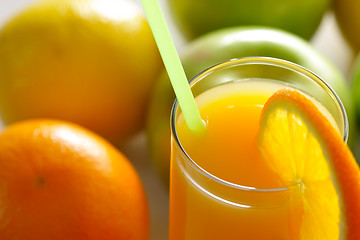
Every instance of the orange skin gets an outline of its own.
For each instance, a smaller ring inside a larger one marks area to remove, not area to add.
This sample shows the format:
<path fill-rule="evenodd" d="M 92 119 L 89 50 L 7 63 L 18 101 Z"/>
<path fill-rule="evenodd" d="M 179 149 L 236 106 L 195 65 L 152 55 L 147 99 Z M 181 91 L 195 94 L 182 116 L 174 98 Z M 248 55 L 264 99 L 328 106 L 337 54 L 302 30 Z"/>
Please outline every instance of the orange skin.
<path fill-rule="evenodd" d="M 109 240 L 115 239 L 134 240 L 148 239 L 149 231 L 149 216 L 145 193 L 141 182 L 135 170 L 126 158 L 105 140 L 78 126 L 62 122 L 38 120 L 24 122 L 12 125 L 3 131 L 0 135 L 0 235 L 2 240 L 73 240 L 77 239 L 86 240 L 96 239 Z"/>
<path fill-rule="evenodd" d="M 360 170 L 351 152 L 344 142 L 339 134 L 329 121 L 325 118 L 317 107 L 303 95 L 297 91 L 290 89 L 283 89 L 276 92 L 267 102 L 264 107 L 265 110 L 269 104 L 273 104 L 274 101 L 290 101 L 299 108 L 313 125 L 323 140 L 329 154 L 330 163 L 336 176 L 337 183 L 341 191 L 341 196 L 345 210 L 345 218 L 347 229 L 347 240 L 360 240 L 360 234 Z"/>

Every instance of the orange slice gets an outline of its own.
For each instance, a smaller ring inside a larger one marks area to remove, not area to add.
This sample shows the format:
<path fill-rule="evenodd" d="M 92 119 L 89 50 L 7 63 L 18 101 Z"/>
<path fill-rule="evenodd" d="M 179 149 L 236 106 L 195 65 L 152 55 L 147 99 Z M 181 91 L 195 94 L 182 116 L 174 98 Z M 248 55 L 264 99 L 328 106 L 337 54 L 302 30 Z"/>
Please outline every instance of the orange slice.
<path fill-rule="evenodd" d="M 261 120 L 261 126 L 259 134 L 259 146 L 265 160 L 273 170 L 277 173 L 282 184 L 291 185 L 301 183 L 301 196 L 303 203 L 303 212 L 302 221 L 299 232 L 299 240 L 337 240 L 341 239 L 354 240 L 360 240 L 360 173 L 359 168 L 351 152 L 334 126 L 309 97 L 293 89 L 281 89 L 269 98 L 263 109 Z"/>

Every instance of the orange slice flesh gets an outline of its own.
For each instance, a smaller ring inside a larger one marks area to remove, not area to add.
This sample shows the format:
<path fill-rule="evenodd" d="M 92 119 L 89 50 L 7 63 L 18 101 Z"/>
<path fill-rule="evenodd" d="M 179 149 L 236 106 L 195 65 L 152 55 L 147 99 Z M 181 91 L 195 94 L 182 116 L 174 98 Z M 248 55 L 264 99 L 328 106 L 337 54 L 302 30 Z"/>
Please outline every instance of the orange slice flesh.
<path fill-rule="evenodd" d="M 354 240 L 360 240 L 360 173 L 359 168 L 351 152 L 334 126 L 310 98 L 296 90 L 287 88 L 279 90 L 273 94 L 265 104 L 261 117 L 259 137 L 259 147 L 268 165 L 279 175 L 279 181 L 286 186 L 301 183 L 301 196 L 303 203 L 303 212 L 302 221 L 299 232 L 299 240 L 337 240 L 341 239 Z"/>

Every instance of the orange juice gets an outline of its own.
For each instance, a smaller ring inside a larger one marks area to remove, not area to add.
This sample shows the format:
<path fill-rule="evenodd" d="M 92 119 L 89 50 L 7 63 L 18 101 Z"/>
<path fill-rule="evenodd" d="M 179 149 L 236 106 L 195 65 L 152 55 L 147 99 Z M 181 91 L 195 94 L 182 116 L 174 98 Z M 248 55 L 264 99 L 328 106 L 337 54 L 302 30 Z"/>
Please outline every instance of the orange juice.
<path fill-rule="evenodd" d="M 308 209 L 304 200 L 304 185 L 300 180 L 285 184 L 281 179 L 265 161 L 264 156 L 257 147 L 257 136 L 260 126 L 260 117 L 262 109 L 267 100 L 275 91 L 287 87 L 294 88 L 314 98 L 314 102 L 320 110 L 333 123 L 346 140 L 347 134 L 347 123 L 342 104 L 332 90 L 319 78 L 304 68 L 283 60 L 267 58 L 245 58 L 229 60 L 214 66 L 197 75 L 190 83 L 202 118 L 207 123 L 205 132 L 189 132 L 177 103 L 175 103 L 171 117 L 171 131 L 170 208 L 169 235 L 170 240 L 208 240 L 217 239 L 272 240 L 304 240 L 303 236 L 309 236 L 308 228 L 301 228 L 310 224 L 302 224 L 307 221 L 304 214 Z M 298 149 L 306 153 L 307 149 Z M 311 235 L 313 240 L 319 237 Z M 298 146 L 294 142 L 291 146 Z"/>
<path fill-rule="evenodd" d="M 171 187 L 178 191 L 171 191 L 170 220 L 170 239 L 234 239 L 257 240 L 278 240 L 282 239 L 295 240 L 299 239 L 303 211 L 300 193 L 302 189 L 301 183 L 290 186 L 284 186 L 273 171 L 264 162 L 256 144 L 260 114 L 263 106 L 269 97 L 277 90 L 287 86 L 268 80 L 254 80 L 248 81 L 232 82 L 215 87 L 199 95 L 196 99 L 201 115 L 206 124 L 206 132 L 199 135 L 193 135 L 188 129 L 181 114 L 176 123 L 177 134 L 183 148 L 199 168 L 216 178 L 221 179 L 234 188 L 228 189 L 210 178 L 207 178 L 195 170 L 191 171 L 191 163 L 181 162 L 182 157 L 173 148 L 173 159 L 171 173 Z"/>
<path fill-rule="evenodd" d="M 259 126 L 259 119 L 262 108 L 266 101 L 275 91 L 284 87 L 284 85 L 269 81 L 253 81 L 244 81 L 225 84 L 209 90 L 196 98 L 197 103 L 200 109 L 202 118 L 206 123 L 206 133 L 198 137 L 194 136 L 188 129 L 182 117 L 179 119 L 177 124 L 178 136 L 183 146 L 194 161 L 207 171 L 220 178 L 227 181 L 245 186 L 259 188 L 277 188 L 282 187 L 274 175 L 263 162 L 256 145 L 256 139 Z"/>

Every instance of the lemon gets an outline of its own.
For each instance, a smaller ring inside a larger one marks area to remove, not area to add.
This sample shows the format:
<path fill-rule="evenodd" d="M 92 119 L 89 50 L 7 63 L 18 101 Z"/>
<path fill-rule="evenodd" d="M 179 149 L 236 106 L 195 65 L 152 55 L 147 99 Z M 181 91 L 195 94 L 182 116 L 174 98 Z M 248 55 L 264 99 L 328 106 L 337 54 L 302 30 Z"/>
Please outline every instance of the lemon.
<path fill-rule="evenodd" d="M 9 21 L 2 29 L 0 33 L 0 114 L 4 123 L 8 124 L 21 120 L 32 118 L 55 118 L 78 123 L 114 142 L 119 143 L 127 139 L 143 128 L 147 103 L 152 86 L 162 66 L 162 62 L 150 29 L 141 8 L 132 2 L 124 0 L 51 0 L 37 3 L 22 12 Z"/>

